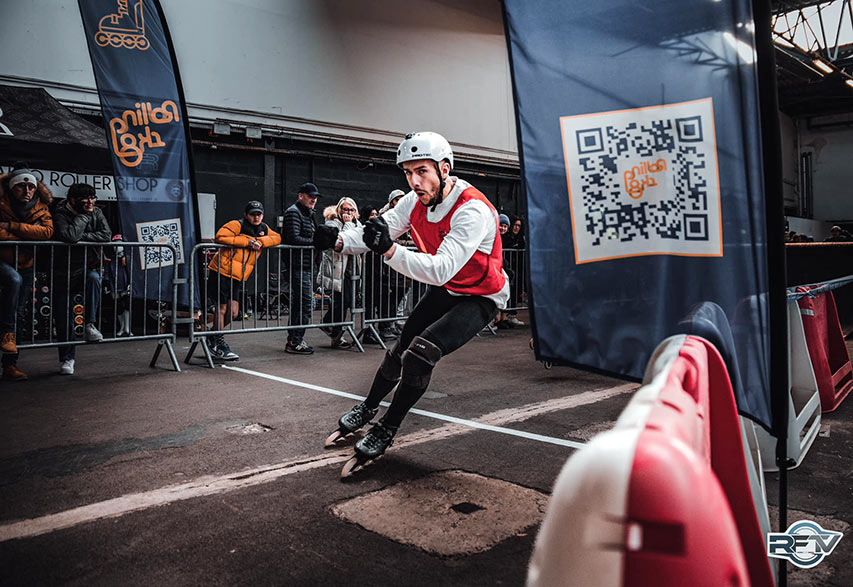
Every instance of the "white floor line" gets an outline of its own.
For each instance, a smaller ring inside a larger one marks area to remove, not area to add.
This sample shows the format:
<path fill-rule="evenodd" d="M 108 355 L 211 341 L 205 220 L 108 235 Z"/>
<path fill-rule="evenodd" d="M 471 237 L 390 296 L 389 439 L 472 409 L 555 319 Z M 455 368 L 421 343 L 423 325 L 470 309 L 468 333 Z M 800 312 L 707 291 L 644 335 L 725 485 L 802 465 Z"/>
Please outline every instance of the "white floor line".
<path fill-rule="evenodd" d="M 127 495 L 37 518 L 0 524 L 0 542 L 36 536 L 103 519 L 116 518 L 130 513 L 189 499 L 234 491 L 270 482 L 289 475 L 345 462 L 352 454 L 351 447 L 311 456 L 303 456 L 266 466 L 218 476 L 207 476 L 185 483 Z M 609 388 L 502 410 L 485 415 L 475 421 L 446 417 L 426 411 L 422 414 L 431 417 L 439 416 L 450 423 L 438 428 L 416 432 L 399 437 L 395 445 L 397 449 L 466 434 L 477 428 L 511 433 L 497 425 L 526 420 L 535 416 L 598 402 L 611 397 L 636 390 L 639 385 L 630 383 Z M 363 399 L 356 395 L 237 368 L 231 369 L 358 400 Z"/>
<path fill-rule="evenodd" d="M 574 448 L 582 448 L 583 443 L 506 428 L 487 423 L 481 419 L 469 420 L 419 409 L 413 408 L 410 413 L 470 427 L 524 438 L 532 440 Z M 223 368 L 299 387 L 348 398 L 358 401 L 363 401 L 365 397 L 346 392 L 251 370 L 238 367 L 223 365 Z M 595 401 L 600 401 L 618 394 L 638 388 L 637 384 L 630 383 L 607 390 L 591 392 L 585 392 L 595 394 Z M 566 409 L 588 403 L 585 393 L 560 399 L 566 401 L 566 407 L 559 409 Z M 513 412 L 526 408 L 512 408 Z M 388 406 L 389 402 L 380 402 L 384 406 Z"/>

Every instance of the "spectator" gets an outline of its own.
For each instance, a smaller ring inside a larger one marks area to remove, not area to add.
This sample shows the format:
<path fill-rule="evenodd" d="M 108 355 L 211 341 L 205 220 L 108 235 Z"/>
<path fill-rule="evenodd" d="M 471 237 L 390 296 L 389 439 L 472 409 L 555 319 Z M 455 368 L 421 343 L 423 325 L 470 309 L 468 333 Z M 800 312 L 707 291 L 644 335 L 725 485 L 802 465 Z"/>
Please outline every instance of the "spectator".
<path fill-rule="evenodd" d="M 502 241 L 503 253 L 503 259 L 504 269 L 510 281 L 511 289 L 514 281 L 514 273 L 510 267 L 510 262 L 507 256 L 508 236 L 510 224 L 510 218 L 505 214 L 499 214 L 499 233 Z M 495 325 L 501 329 L 513 328 L 514 326 L 507 321 L 507 311 L 500 310 L 498 317 L 495 320 Z"/>
<path fill-rule="evenodd" d="M 337 239 L 337 231 L 332 227 L 324 227 L 328 230 L 319 230 L 314 214 L 314 209 L 321 194 L 313 183 L 305 183 L 299 189 L 296 202 L 284 212 L 284 242 L 289 245 L 304 246 L 314 246 L 318 248 L 329 248 L 336 241 L 331 239 L 331 232 Z M 291 278 L 291 293 L 290 326 L 300 326 L 311 322 L 314 276 L 314 252 L 301 249 L 291 252 L 290 264 Z M 285 348 L 285 352 L 303 355 L 311 355 L 315 350 L 304 341 L 305 328 L 296 328 L 288 331 L 288 338 Z"/>
<path fill-rule="evenodd" d="M 0 176 L 0 241 L 22 241 L 49 240 L 53 235 L 53 223 L 49 208 L 52 197 L 47 187 L 39 181 L 25 163 L 14 164 L 12 172 Z M 14 246 L 0 246 L 0 348 L 2 352 L 2 380 L 19 381 L 27 379 L 27 375 L 16 366 L 19 355 L 16 343 L 16 329 L 18 321 L 32 297 L 34 251 L 32 247 Z"/>
<path fill-rule="evenodd" d="M 377 209 L 372 206 L 366 205 L 361 207 L 359 214 L 359 220 L 365 222 L 377 216 L 378 214 Z"/>
<path fill-rule="evenodd" d="M 365 318 L 371 320 L 380 316 L 379 312 L 383 300 L 387 300 L 389 294 L 387 282 L 383 282 L 381 260 L 368 255 L 365 259 L 362 275 L 364 282 L 364 300 Z M 362 206 L 359 215 L 359 221 L 364 222 L 378 216 L 378 210 L 372 206 Z M 379 342 L 368 328 L 358 334 L 364 343 L 378 344 Z"/>
<path fill-rule="evenodd" d="M 263 221 L 264 209 L 261 202 L 254 200 L 247 203 L 242 220 L 231 220 L 218 230 L 215 237 L 217 243 L 226 245 L 230 248 L 219 249 L 207 266 L 217 277 L 217 285 L 218 308 L 214 318 L 214 328 L 221 331 L 238 315 L 239 309 L 238 299 L 242 291 L 242 287 L 252 273 L 255 265 L 262 249 L 281 244 L 281 235 L 273 230 Z M 240 359 L 238 355 L 231 350 L 225 339 L 223 334 L 218 334 L 211 350 L 213 357 L 220 360 L 229 361 Z"/>
<path fill-rule="evenodd" d="M 100 342 L 104 338 L 97 326 L 102 287 L 101 264 L 102 248 L 69 247 L 65 253 L 57 253 L 54 264 L 54 314 L 57 326 L 58 340 L 69 341 L 74 330 L 72 307 L 72 298 L 84 291 L 83 310 L 85 315 L 83 335 L 86 342 Z M 96 196 L 94 187 L 85 183 L 75 183 L 69 187 L 66 199 L 57 203 L 54 210 L 55 238 L 67 243 L 90 242 L 106 243 L 111 241 L 112 233 L 103 212 L 95 206 Z M 70 375 L 74 373 L 76 350 L 75 345 L 63 345 L 58 347 L 60 366 L 59 374 Z"/>
<path fill-rule="evenodd" d="M 401 317 L 405 315 L 405 309 L 409 302 L 408 297 L 413 294 L 411 281 L 398 273 L 386 267 L 383 272 L 383 277 L 388 294 L 387 301 L 383 304 L 385 317 Z M 379 335 L 385 341 L 396 339 L 401 333 L 401 327 L 395 322 L 383 322 Z M 389 210 L 395 208 L 400 199 L 406 194 L 403 190 L 397 189 L 389 193 L 387 205 L 379 212 L 380 216 Z M 407 231 L 395 239 L 396 243 L 406 247 L 411 247 L 415 244 L 410 231 Z M 414 298 L 411 302 L 412 307 L 418 302 Z M 384 312 L 381 307 L 380 312 Z"/>
<path fill-rule="evenodd" d="M 522 250 L 525 249 L 525 239 L 523 229 L 523 220 L 517 216 L 513 216 L 510 220 L 510 227 L 507 232 L 501 234 L 502 245 L 505 253 L 505 265 L 508 275 L 513 275 L 510 284 L 510 298 L 508 308 L 516 308 L 520 302 L 520 293 L 525 281 L 525 261 Z M 509 327 L 523 326 L 526 324 L 517 318 L 517 310 L 509 309 L 503 322 Z"/>
<path fill-rule="evenodd" d="M 849 242 L 853 241 L 853 236 L 847 230 L 843 230 L 839 225 L 833 225 L 830 230 L 830 236 L 825 239 L 825 242 Z"/>
<path fill-rule="evenodd" d="M 322 319 L 323 323 L 343 322 L 347 311 L 352 309 L 353 287 L 352 276 L 361 274 L 361 255 L 345 255 L 328 250 L 323 253 L 320 274 L 320 283 L 323 290 L 330 291 L 332 295 L 330 306 Z M 324 211 L 327 225 L 337 228 L 340 232 L 351 230 L 361 225 L 356 204 L 351 198 L 343 197 L 334 208 L 334 213 L 328 217 Z M 345 349 L 351 347 L 352 343 L 344 339 L 342 325 L 322 328 L 332 339 L 331 348 Z"/>
<path fill-rule="evenodd" d="M 327 206 L 323 211 L 323 216 L 325 221 L 333 220 L 338 218 L 338 211 L 337 206 Z"/>
<path fill-rule="evenodd" d="M 123 241 L 122 234 L 117 234 L 112 237 L 112 242 L 116 245 L 111 252 L 110 257 L 104 259 L 105 273 L 105 286 L 104 291 L 111 294 L 114 301 L 118 328 L 116 336 L 120 337 L 133 336 L 131 328 L 130 303 L 130 270 L 127 265 L 128 257 L 123 246 L 117 244 Z"/>

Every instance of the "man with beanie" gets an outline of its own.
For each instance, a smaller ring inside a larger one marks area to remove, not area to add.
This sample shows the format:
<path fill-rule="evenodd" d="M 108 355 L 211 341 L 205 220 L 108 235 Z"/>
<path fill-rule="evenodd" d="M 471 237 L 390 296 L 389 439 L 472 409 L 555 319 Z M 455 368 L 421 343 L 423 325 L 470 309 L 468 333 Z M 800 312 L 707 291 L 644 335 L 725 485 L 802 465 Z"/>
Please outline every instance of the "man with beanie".
<path fill-rule="evenodd" d="M 262 249 L 281 244 L 281 235 L 264 223 L 264 208 L 261 202 L 254 200 L 247 203 L 242 220 L 232 220 L 221 227 L 216 233 L 215 242 L 231 247 L 219 249 L 208 265 L 211 277 L 217 281 L 208 286 L 208 297 L 215 293 L 219 302 L 214 325 L 215 330 L 222 330 L 238 315 L 239 307 L 238 299 L 242 291 L 242 287 L 252 273 Z M 210 350 L 214 358 L 226 361 L 236 360 L 240 357 L 231 350 L 225 339 L 223 334 L 218 334 Z"/>
<path fill-rule="evenodd" d="M 332 226 L 318 225 L 314 215 L 314 209 L 320 194 L 315 184 L 309 182 L 302 185 L 298 190 L 297 201 L 284 212 L 283 242 L 288 245 L 303 246 L 313 246 L 318 249 L 326 249 L 332 247 L 336 241 L 338 230 Z M 290 326 L 300 326 L 311 322 L 315 265 L 314 251 L 296 249 L 289 251 L 288 265 L 291 273 L 291 288 Z M 305 328 L 288 329 L 288 339 L 284 351 L 294 354 L 311 355 L 315 350 L 304 341 Z"/>
<path fill-rule="evenodd" d="M 102 283 L 102 247 L 70 247 L 66 250 L 58 249 L 54 265 L 54 280 L 55 286 L 54 303 L 58 340 L 71 341 L 73 330 L 72 298 L 77 294 L 84 293 L 84 341 L 93 343 L 103 341 L 103 336 L 97 326 L 101 299 Z M 97 198 L 94 186 L 84 183 L 75 183 L 70 186 L 65 200 L 57 203 L 54 210 L 55 238 L 67 243 L 90 242 L 111 243 L 112 232 L 102 211 L 94 204 Z M 63 345 L 58 348 L 61 375 L 72 375 L 75 371 L 76 345 Z"/>
<path fill-rule="evenodd" d="M 10 173 L 0 176 L 0 241 L 22 241 L 49 240 L 53 235 L 53 222 L 49 209 L 52 196 L 48 189 L 24 163 L 16 163 Z M 32 299 L 34 248 L 5 243 L 0 248 L 0 348 L 2 352 L 2 380 L 18 381 L 27 379 L 27 375 L 17 367 L 18 352 L 15 333 L 18 317 Z"/>

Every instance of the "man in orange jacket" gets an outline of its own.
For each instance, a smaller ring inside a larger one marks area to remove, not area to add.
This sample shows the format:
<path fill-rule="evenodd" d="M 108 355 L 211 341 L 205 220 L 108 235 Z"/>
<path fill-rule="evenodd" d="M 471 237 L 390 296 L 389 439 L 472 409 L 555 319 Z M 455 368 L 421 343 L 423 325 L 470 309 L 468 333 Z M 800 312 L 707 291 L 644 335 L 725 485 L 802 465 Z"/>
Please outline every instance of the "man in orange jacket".
<path fill-rule="evenodd" d="M 210 262 L 208 267 L 217 278 L 217 282 L 208 286 L 209 292 L 217 295 L 219 302 L 218 309 L 215 319 L 215 329 L 221 331 L 237 316 L 239 309 L 238 299 L 243 285 L 252 273 L 260 253 L 261 249 L 281 244 L 281 235 L 273 230 L 263 222 L 264 210 L 262 203 L 258 201 L 250 201 L 246 206 L 243 219 L 229 221 L 217 231 L 215 239 L 217 243 L 229 246 L 219 250 Z M 210 349 L 214 358 L 227 361 L 240 359 L 238 355 L 232 351 L 220 332 L 216 337 L 214 345 Z"/>
<path fill-rule="evenodd" d="M 10 173 L 0 176 L 0 241 L 23 241 L 48 240 L 54 235 L 53 222 L 48 206 L 52 199 L 50 191 L 24 163 L 16 163 Z M 19 381 L 27 379 L 27 375 L 17 367 L 16 324 L 18 315 L 31 300 L 31 290 L 33 282 L 33 248 L 6 242 L 0 249 L 0 348 L 2 352 L 3 380 Z"/>

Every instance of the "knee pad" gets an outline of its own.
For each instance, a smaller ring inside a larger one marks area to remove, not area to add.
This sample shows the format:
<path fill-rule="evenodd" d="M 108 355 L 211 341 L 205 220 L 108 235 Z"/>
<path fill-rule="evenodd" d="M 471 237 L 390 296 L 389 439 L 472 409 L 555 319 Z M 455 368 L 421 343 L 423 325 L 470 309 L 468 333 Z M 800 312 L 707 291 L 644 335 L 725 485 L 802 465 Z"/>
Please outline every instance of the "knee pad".
<path fill-rule="evenodd" d="M 417 336 L 402 355 L 402 379 L 404 384 L 414 387 L 425 389 L 429 382 L 433 368 L 443 355 L 441 349 L 431 342 L 422 337 Z"/>
<path fill-rule="evenodd" d="M 387 351 L 379 370 L 380 375 L 388 381 L 396 382 L 400 380 L 402 367 L 400 346 L 398 341 L 392 349 Z"/>

